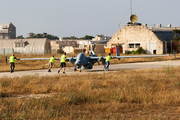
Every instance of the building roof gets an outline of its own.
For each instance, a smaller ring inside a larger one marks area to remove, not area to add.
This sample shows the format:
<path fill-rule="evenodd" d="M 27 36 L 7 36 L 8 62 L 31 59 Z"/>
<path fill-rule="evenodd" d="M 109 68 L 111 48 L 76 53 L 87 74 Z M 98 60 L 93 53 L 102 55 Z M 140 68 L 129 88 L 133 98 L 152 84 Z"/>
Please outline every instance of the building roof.
<path fill-rule="evenodd" d="M 149 27 L 150 31 L 151 29 L 153 33 L 154 32 L 155 35 L 162 41 L 170 41 L 174 39 L 174 35 L 173 30 L 178 29 L 180 29 L 180 27 Z"/>
<path fill-rule="evenodd" d="M 162 41 L 170 41 L 174 39 L 174 33 L 171 31 L 153 31 L 158 38 Z"/>
<path fill-rule="evenodd" d="M 13 44 L 18 43 L 27 42 L 27 44 L 26 48 L 29 49 L 34 49 L 32 48 L 41 49 L 43 46 L 44 48 L 44 46 L 46 42 L 47 38 L 35 38 L 31 39 L 5 39 L 7 40 L 4 39 L 0 40 L 0 48 L 13 48 L 16 46 Z"/>

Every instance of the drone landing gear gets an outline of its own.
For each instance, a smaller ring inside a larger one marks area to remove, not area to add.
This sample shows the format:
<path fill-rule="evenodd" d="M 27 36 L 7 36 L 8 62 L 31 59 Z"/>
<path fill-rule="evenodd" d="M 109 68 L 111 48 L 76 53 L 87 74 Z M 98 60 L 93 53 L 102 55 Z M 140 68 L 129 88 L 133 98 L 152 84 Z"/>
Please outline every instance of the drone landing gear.
<path fill-rule="evenodd" d="M 78 71 L 81 72 L 81 70 L 77 70 L 77 68 L 75 66 L 74 71 Z"/>

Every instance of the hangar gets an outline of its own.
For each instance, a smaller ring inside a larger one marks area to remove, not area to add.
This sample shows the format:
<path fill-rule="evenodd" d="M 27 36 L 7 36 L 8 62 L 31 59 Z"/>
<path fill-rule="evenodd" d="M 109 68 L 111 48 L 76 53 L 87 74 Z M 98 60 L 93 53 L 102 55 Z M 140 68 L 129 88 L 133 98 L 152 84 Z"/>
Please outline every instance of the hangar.
<path fill-rule="evenodd" d="M 141 47 L 145 50 L 146 54 L 162 54 L 171 53 L 173 50 L 172 45 L 172 41 L 170 40 L 173 40 L 174 36 L 173 30 L 176 29 L 180 29 L 180 27 L 171 27 L 171 25 L 170 24 L 165 27 L 161 27 L 161 24 L 157 24 L 157 26 L 150 27 L 149 28 L 147 24 L 141 25 L 140 23 L 138 24 L 128 24 L 124 27 L 116 32 L 107 44 L 107 48 L 111 48 L 116 44 L 122 45 L 123 53 L 127 53 L 129 51 L 136 50 L 140 47 Z"/>
<path fill-rule="evenodd" d="M 0 40 L 0 55 L 13 54 L 15 51 L 15 53 L 26 54 L 46 54 L 51 53 L 50 40 L 46 38 L 34 38 L 30 39 L 6 39 Z"/>

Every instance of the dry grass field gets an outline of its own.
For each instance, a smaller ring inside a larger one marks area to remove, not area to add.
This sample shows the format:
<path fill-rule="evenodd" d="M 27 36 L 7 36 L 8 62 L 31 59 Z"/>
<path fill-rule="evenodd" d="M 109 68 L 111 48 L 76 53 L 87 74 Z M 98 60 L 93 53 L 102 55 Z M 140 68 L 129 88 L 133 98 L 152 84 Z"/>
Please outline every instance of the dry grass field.
<path fill-rule="evenodd" d="M 17 61 L 16 59 L 15 63 L 16 67 L 15 69 L 16 71 L 23 70 L 31 70 L 42 69 L 46 69 L 48 68 L 48 64 L 49 60 L 44 60 L 40 61 L 36 60 L 28 61 Z M 116 59 L 112 59 L 111 62 L 111 64 L 126 63 L 143 62 L 161 61 L 169 60 L 173 60 L 174 59 L 173 55 L 172 57 L 161 57 L 145 58 L 122 58 L 120 61 Z M 9 61 L 8 62 L 7 64 L 5 60 L 6 56 L 4 56 L 0 55 L 0 68 L 1 66 L 0 72 L 5 72 L 10 71 L 10 68 Z M 53 55 L 47 54 L 49 55 L 32 55 L 20 54 L 16 54 L 14 55 L 18 58 L 49 58 Z M 54 65 L 53 67 L 56 68 L 60 66 L 60 64 L 59 60 L 55 60 Z M 76 56 L 78 55 L 67 55 L 67 57 Z M 60 57 L 62 55 L 58 54 L 57 56 L 55 54 L 55 57 Z M 72 65 L 67 63 L 69 67 L 70 66 L 74 66 Z M 8 60 L 10 56 L 7 56 L 8 58 Z M 100 56 L 102 55 L 97 55 Z M 97 65 L 96 63 L 95 65 Z"/>
<path fill-rule="evenodd" d="M 179 119 L 180 117 L 180 67 L 178 68 L 167 67 L 167 68 L 158 69 L 140 70 L 119 71 L 113 72 L 105 72 L 101 74 L 93 74 L 73 75 L 64 75 L 51 77 L 49 76 L 39 77 L 38 75 L 34 76 L 28 76 L 12 78 L 0 78 L 0 119 L 15 119 L 19 120 L 34 119 L 40 119 L 47 120 L 51 119 L 56 120 L 62 119 L 83 120 L 93 119 L 94 120 L 108 119 L 113 120 L 124 120 L 128 119 L 137 120 L 164 120 Z M 18 98 L 17 95 L 36 95 L 39 94 L 48 94 L 48 96 L 43 96 L 39 98 L 27 97 Z"/>

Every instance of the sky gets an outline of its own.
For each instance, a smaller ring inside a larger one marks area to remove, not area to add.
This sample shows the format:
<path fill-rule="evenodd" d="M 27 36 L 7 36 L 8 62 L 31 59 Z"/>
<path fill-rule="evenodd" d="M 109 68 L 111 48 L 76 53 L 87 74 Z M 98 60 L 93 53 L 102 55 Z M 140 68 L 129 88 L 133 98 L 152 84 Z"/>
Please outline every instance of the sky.
<path fill-rule="evenodd" d="M 32 32 L 36 34 L 45 32 L 59 37 L 59 38 L 64 37 L 74 36 L 79 37 L 83 37 L 86 35 L 96 36 L 98 34 L 102 34 L 108 36 L 113 36 L 119 29 L 119 24 L 125 24 L 130 21 L 131 9 L 130 0 L 0 0 L 1 9 L 0 12 L 0 23 L 12 23 L 16 28 L 16 36 L 23 35 L 24 37 L 28 37 L 28 33 Z M 180 26 L 180 17 L 179 13 L 180 9 L 180 0 L 132 0 L 132 14 L 136 14 L 138 17 L 138 22 L 144 24 L 162 24 L 165 28 L 169 23 L 173 26 Z"/>

